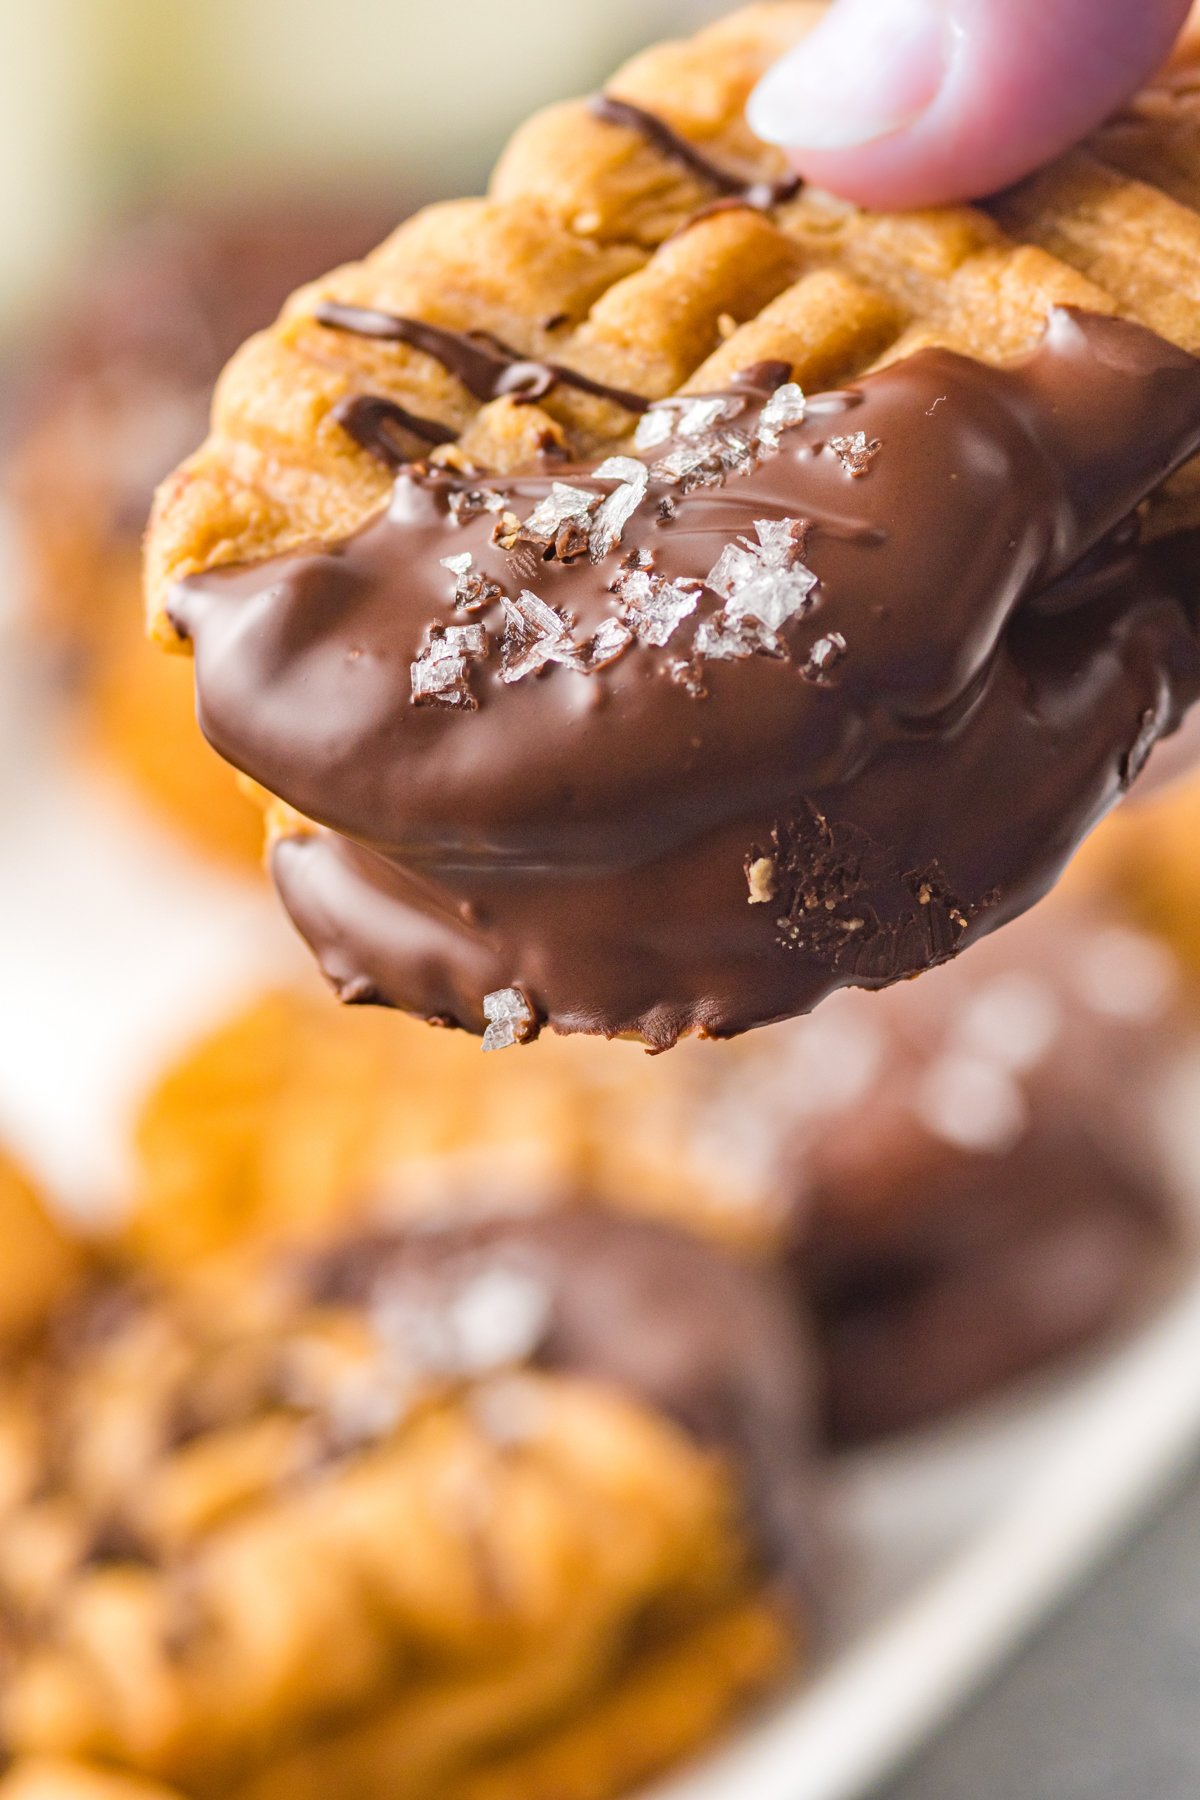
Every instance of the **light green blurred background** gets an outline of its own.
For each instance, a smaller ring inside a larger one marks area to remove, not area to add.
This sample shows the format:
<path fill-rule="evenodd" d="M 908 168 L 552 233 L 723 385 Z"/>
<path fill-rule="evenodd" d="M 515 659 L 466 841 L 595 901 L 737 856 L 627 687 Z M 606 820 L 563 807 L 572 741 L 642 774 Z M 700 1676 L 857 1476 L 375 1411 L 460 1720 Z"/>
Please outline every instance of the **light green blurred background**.
<path fill-rule="evenodd" d="M 187 198 L 255 200 L 276 188 L 397 193 L 399 206 L 477 187 L 505 134 L 538 102 L 593 87 L 628 51 L 727 9 L 716 0 L 409 0 L 0 0 L 0 320 L 36 303 L 105 220 L 150 202 Z"/>

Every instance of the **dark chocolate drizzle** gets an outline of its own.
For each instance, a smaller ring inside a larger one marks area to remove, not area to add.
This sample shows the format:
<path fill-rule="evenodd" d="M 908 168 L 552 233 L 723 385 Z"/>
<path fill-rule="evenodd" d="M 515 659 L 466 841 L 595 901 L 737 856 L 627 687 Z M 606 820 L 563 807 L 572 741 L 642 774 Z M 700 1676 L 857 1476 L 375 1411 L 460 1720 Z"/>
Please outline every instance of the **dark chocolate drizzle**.
<path fill-rule="evenodd" d="M 303 1276 L 316 1303 L 362 1307 L 383 1301 L 444 1319 L 456 1295 L 481 1278 L 500 1271 L 534 1282 L 544 1302 L 540 1336 L 528 1359 L 536 1365 L 609 1383 L 679 1424 L 696 1439 L 730 1455 L 753 1533 L 768 1572 L 782 1578 L 792 1593 L 810 1600 L 815 1573 L 811 1450 L 812 1380 L 810 1360 L 794 1301 L 775 1275 L 759 1270 L 676 1228 L 584 1207 L 526 1217 L 510 1217 L 401 1233 L 383 1230 L 334 1247 L 310 1262 Z"/>
<path fill-rule="evenodd" d="M 642 396 L 609 385 L 560 364 L 523 357 L 489 333 L 481 331 L 463 333 L 383 311 L 328 301 L 319 303 L 312 316 L 325 327 L 385 341 L 403 342 L 435 359 L 479 400 L 489 402 L 505 396 L 526 404 L 545 398 L 557 384 L 566 385 L 609 402 L 637 415 L 646 411 L 651 402 Z"/>
<path fill-rule="evenodd" d="M 201 723 L 221 754 L 324 828 L 277 844 L 272 869 L 286 905 L 338 990 L 368 991 L 419 1015 L 483 1029 L 483 996 L 516 986 L 558 1030 L 637 1034 L 664 1048 L 689 1030 L 724 1036 L 806 1010 L 840 985 L 884 986 L 936 963 L 1032 904 L 1053 882 L 1076 845 L 1119 797 L 1149 743 L 1172 730 L 1200 691 L 1194 539 L 1140 546 L 1129 515 L 1200 443 L 1200 363 L 1140 326 L 1059 309 L 1030 361 L 1001 371 L 944 350 L 924 351 L 810 406 L 808 417 L 746 471 L 694 490 L 656 474 L 618 549 L 594 564 L 567 533 L 559 555 L 516 537 L 509 552 L 495 542 L 496 514 L 465 507 L 463 478 L 417 467 L 400 473 L 389 508 L 349 541 L 249 568 L 209 571 L 175 588 L 170 616 L 195 646 Z M 594 673 L 558 666 L 506 683 L 498 599 L 467 615 L 490 635 L 469 676 L 474 710 L 414 705 L 411 671 L 435 628 L 463 621 L 443 558 L 469 552 L 479 575 L 513 595 L 530 586 L 587 642 L 619 609 L 613 586 L 632 551 L 668 580 L 703 580 L 726 546 L 774 520 L 796 521 L 816 586 L 810 605 L 781 627 L 778 654 L 726 661 L 696 655 L 697 633 L 718 623 L 723 602 L 710 588 L 664 646 L 640 640 Z M 609 492 L 587 468 L 495 482 L 496 504 L 522 518 L 561 480 Z M 850 429 L 882 447 L 857 479 L 829 443 Z M 769 904 L 749 904 L 747 866 L 769 858 Z M 752 433 L 767 398 L 740 388 L 737 430 Z"/>
<path fill-rule="evenodd" d="M 604 93 L 593 96 L 590 104 L 591 114 L 601 121 L 638 132 L 662 154 L 681 164 L 729 198 L 757 210 L 769 210 L 793 198 L 803 185 L 800 176 L 785 177 L 775 181 L 746 179 L 745 175 L 716 163 L 657 115 L 627 101 Z"/>
<path fill-rule="evenodd" d="M 413 460 L 403 440 L 406 434 L 430 445 L 448 444 L 457 435 L 453 427 L 416 415 L 393 401 L 375 395 L 356 395 L 342 401 L 333 411 L 332 418 L 361 447 L 391 468 L 396 469 Z"/>

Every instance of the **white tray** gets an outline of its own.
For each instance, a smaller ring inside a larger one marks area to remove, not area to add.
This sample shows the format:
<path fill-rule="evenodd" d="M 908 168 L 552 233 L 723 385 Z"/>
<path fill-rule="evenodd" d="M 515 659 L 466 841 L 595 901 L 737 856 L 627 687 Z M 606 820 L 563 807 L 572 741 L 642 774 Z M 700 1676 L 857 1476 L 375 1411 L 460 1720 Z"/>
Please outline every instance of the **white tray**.
<path fill-rule="evenodd" d="M 857 1800 L 930 1734 L 1187 1466 L 1200 1438 L 1200 1261 L 1146 1323 L 1118 1346 L 956 1423 L 838 1463 L 830 1474 L 841 1565 L 824 1661 L 804 1689 L 696 1768 L 656 1790 L 655 1800 Z M 93 1212 L 121 1191 L 131 1110 L 164 1058 L 230 1008 L 252 986 L 299 966 L 300 954 L 265 894 L 199 864 L 146 820 L 122 792 L 72 765 L 0 621 L 0 1129 L 73 1209 Z M 1184 1166 L 1200 1168 L 1185 1126 L 1200 1114 L 1200 1074 L 1183 1068 L 1174 1108 Z"/>

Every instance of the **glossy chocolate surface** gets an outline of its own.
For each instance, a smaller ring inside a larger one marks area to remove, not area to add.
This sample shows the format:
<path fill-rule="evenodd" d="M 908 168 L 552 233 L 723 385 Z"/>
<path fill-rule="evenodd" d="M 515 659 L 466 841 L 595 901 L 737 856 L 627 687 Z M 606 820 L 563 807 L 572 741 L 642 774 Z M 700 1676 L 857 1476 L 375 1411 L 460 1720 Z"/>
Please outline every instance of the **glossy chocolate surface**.
<path fill-rule="evenodd" d="M 778 369 L 735 386 L 710 430 L 672 401 L 641 499 L 608 549 L 596 510 L 631 474 L 555 469 L 489 483 L 415 466 L 400 472 L 389 508 L 349 541 L 253 567 L 212 571 L 177 587 L 170 613 L 195 648 L 201 721 L 221 754 L 324 828 L 277 844 L 273 873 L 289 910 L 339 990 L 479 1031 L 485 995 L 515 987 L 560 1031 L 635 1032 L 662 1048 L 692 1029 L 724 1036 L 808 1009 L 840 985 L 882 986 L 933 965 L 1034 902 L 1200 690 L 1193 541 L 1140 546 L 1133 515 L 1142 500 L 1200 447 L 1200 363 L 1135 324 L 1058 309 L 1030 361 L 1001 371 L 940 349 L 925 351 L 807 406 L 805 418 L 769 431 Z M 561 513 L 556 484 L 582 495 L 583 520 L 533 528 L 542 503 Z M 527 594 L 557 613 L 557 636 L 536 638 L 520 609 Z M 441 681 L 452 642 L 464 648 L 449 686 Z M 469 579 L 444 566 L 469 555 Z"/>

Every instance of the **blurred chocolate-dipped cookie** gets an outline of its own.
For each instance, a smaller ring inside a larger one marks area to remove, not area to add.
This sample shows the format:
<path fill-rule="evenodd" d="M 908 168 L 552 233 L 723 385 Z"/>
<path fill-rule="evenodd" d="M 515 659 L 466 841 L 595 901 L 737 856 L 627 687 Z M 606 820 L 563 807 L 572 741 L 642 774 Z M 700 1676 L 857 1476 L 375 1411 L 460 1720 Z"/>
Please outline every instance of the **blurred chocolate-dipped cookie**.
<path fill-rule="evenodd" d="M 788 1261 L 799 1311 L 814 1310 L 829 1433 L 845 1441 L 897 1428 L 973 1399 L 1124 1320 L 1178 1243 L 1183 1227 L 1158 1102 L 1187 1030 L 1178 965 L 1164 944 L 1122 922 L 1057 900 L 1044 914 L 980 945 L 956 968 L 884 996 L 841 994 L 813 1016 L 731 1046 L 683 1045 L 669 1058 L 648 1058 L 632 1048 L 547 1039 L 527 1058 L 481 1058 L 460 1034 L 436 1034 L 372 1010 L 331 1013 L 318 998 L 271 994 L 197 1047 L 159 1083 L 140 1117 L 137 1185 L 123 1237 L 136 1256 L 178 1280 L 213 1260 L 260 1258 L 274 1241 L 313 1235 L 381 1208 L 395 1220 L 489 1210 L 499 1192 L 527 1209 L 555 1209 L 565 1194 L 586 1194 L 630 1215 L 674 1221 L 738 1251 Z"/>
<path fill-rule="evenodd" d="M 29 625 L 77 696 L 86 745 L 105 754 L 202 847 L 250 863 L 260 856 L 261 826 L 195 727 L 190 675 L 145 650 L 140 595 L 140 542 L 156 483 L 204 435 L 213 385 L 226 359 L 247 334 L 269 323 L 291 287 L 327 264 L 360 253 L 394 214 L 357 196 L 346 203 L 284 198 L 224 215 L 192 206 L 156 213 L 115 228 L 54 313 L 22 383 L 17 383 L 4 450 L 4 485 L 12 505 L 28 599 Z"/>
<path fill-rule="evenodd" d="M 1162 1112 L 1167 1075 L 1180 1045 L 1180 972 L 1169 952 L 1148 935 L 1057 906 L 983 945 L 953 968 L 869 1003 L 843 1003 L 842 1067 L 853 1093 L 798 1120 L 793 1146 L 797 1188 L 793 1270 L 813 1316 L 824 1374 L 827 1429 L 837 1440 L 856 1440 L 910 1425 L 969 1401 L 1126 1321 L 1180 1246 L 1185 1229 Z"/>
<path fill-rule="evenodd" d="M 0 1587 L 6 1624 L 0 1736 L 9 1754 L 100 1764 L 221 1800 L 508 1800 L 534 1792 L 590 1800 L 619 1793 L 699 1747 L 794 1664 L 804 1638 L 811 1579 L 808 1360 L 785 1289 L 697 1238 L 597 1211 L 348 1236 L 273 1259 L 255 1274 L 165 1291 L 146 1276 L 98 1283 L 0 1383 Z"/>

